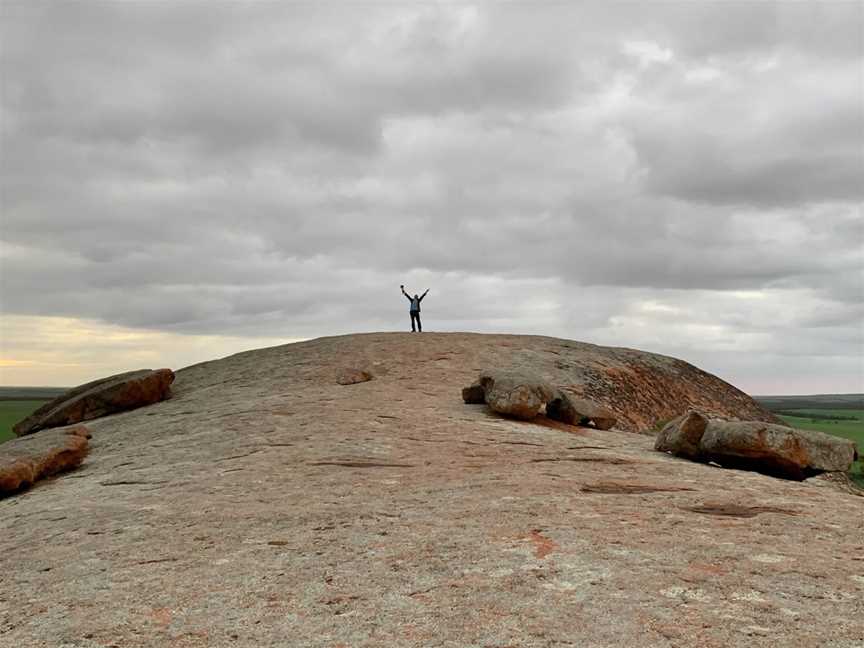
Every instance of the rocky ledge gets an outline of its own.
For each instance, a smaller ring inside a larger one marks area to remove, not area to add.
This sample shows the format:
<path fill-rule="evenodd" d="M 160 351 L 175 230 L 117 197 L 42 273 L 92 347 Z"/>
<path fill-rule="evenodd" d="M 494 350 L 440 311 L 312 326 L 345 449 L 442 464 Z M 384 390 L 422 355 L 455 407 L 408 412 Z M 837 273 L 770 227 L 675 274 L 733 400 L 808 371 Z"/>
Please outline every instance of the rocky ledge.
<path fill-rule="evenodd" d="M 175 377 L 172 370 L 166 368 L 157 370 L 144 369 L 124 373 L 100 379 L 77 387 L 63 394 L 39 408 L 31 415 L 14 426 L 13 430 L 17 436 L 28 435 L 43 429 L 52 428 L 94 419 L 106 415 L 133 409 L 158 402 L 168 397 L 170 393 L 170 387 Z"/>

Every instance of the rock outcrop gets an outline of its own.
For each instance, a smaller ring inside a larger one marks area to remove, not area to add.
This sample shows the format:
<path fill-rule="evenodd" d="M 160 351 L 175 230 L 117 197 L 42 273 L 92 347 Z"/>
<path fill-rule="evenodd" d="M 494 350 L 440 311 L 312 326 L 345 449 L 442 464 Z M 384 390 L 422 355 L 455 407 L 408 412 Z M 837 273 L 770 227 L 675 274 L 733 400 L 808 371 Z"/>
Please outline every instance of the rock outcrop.
<path fill-rule="evenodd" d="M 856 444 L 852 441 L 811 430 L 797 429 L 759 422 L 732 422 L 712 420 L 708 425 L 700 443 L 700 451 L 707 460 L 717 462 L 724 466 L 751 469 L 770 474 L 778 474 L 795 479 L 802 479 L 821 472 L 848 471 L 857 456 Z"/>
<path fill-rule="evenodd" d="M 662 452 L 668 452 L 674 455 L 694 459 L 698 458 L 700 454 L 700 443 L 709 421 L 708 417 L 697 411 L 690 410 L 680 417 L 672 420 L 663 427 L 655 439 L 655 449 Z"/>
<path fill-rule="evenodd" d="M 665 426 L 655 441 L 655 449 L 700 461 L 713 462 L 725 467 L 748 469 L 800 480 L 822 472 L 848 471 L 858 454 L 854 442 L 814 431 L 797 429 L 760 422 L 713 420 L 698 412 L 691 411 Z"/>
<path fill-rule="evenodd" d="M 486 370 L 481 373 L 478 381 L 483 390 L 485 402 L 493 411 L 519 419 L 527 420 L 535 417 L 543 406 L 554 396 L 554 390 L 550 385 L 538 377 L 526 371 L 502 370 Z"/>
<path fill-rule="evenodd" d="M 179 647 L 415 648 L 419 646 L 626 646 L 726 648 L 856 646 L 861 643 L 864 584 L 861 526 L 864 499 L 836 489 L 825 480 L 788 481 L 746 471 L 726 470 L 653 451 L 654 439 L 632 432 L 693 407 L 724 417 L 753 418 L 761 411 L 744 395 L 709 375 L 672 358 L 551 338 L 505 335 L 392 333 L 331 337 L 247 352 L 179 370 L 168 401 L 86 423 L 97 442 L 79 470 L 0 502 L 1 645 L 22 648 L 121 646 L 125 648 Z M 620 420 L 611 431 L 569 426 L 538 418 L 531 423 L 490 415 L 485 407 L 464 405 L 457 394 L 485 367 L 523 367 L 549 384 L 613 410 Z M 345 366 L 369 369 L 375 380 L 349 388 L 335 384 L 335 372 Z M 625 388 L 636 394 L 630 410 L 618 392 Z"/>
<path fill-rule="evenodd" d="M 144 369 L 111 376 L 82 385 L 67 392 L 39 408 L 31 415 L 14 426 L 13 430 L 17 436 L 27 435 L 43 429 L 63 426 L 93 419 L 117 412 L 126 411 L 153 404 L 167 398 L 170 393 L 170 387 L 175 377 L 173 371 L 167 368 L 155 370 Z"/>
<path fill-rule="evenodd" d="M 44 431 L 0 444 L 0 497 L 10 495 L 30 486 L 40 480 L 77 467 L 89 452 L 89 439 L 91 435 L 88 429 L 81 424 L 70 428 L 58 428 Z"/>
<path fill-rule="evenodd" d="M 340 385 L 351 385 L 369 381 L 373 379 L 373 375 L 368 371 L 356 368 L 343 368 L 337 371 L 336 382 Z"/>
<path fill-rule="evenodd" d="M 525 420 L 533 419 L 545 404 L 545 413 L 548 418 L 572 425 L 590 425 L 598 429 L 605 430 L 611 429 L 616 424 L 616 415 L 608 409 L 586 399 L 575 398 L 548 384 L 537 376 L 515 370 L 486 370 L 480 374 L 478 381 L 462 389 L 462 399 L 467 404 L 488 404 L 493 411 Z"/>
<path fill-rule="evenodd" d="M 559 390 L 546 405 L 546 413 L 549 418 L 573 425 L 591 425 L 601 430 L 608 430 L 614 427 L 617 419 L 615 414 L 610 410 L 586 399 L 574 398 Z"/>

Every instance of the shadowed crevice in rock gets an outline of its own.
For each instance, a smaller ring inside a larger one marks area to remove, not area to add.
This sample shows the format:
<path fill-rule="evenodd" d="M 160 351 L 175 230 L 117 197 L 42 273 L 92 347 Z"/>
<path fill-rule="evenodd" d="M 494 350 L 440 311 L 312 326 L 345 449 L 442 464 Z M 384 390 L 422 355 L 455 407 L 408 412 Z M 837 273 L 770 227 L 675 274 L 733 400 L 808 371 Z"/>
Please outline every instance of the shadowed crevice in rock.
<path fill-rule="evenodd" d="M 532 459 L 530 463 L 557 462 L 575 462 L 604 463 L 612 465 L 627 465 L 629 464 L 642 463 L 618 457 L 598 456 L 589 456 L 587 457 L 556 457 Z"/>
<path fill-rule="evenodd" d="M 463 401 L 467 404 L 485 404 L 485 394 L 483 386 L 478 381 L 469 386 L 462 388 L 462 395 Z"/>
<path fill-rule="evenodd" d="M 802 467 L 794 461 L 785 459 L 767 452 L 755 453 L 747 457 L 734 456 L 721 453 L 707 453 L 701 458 L 706 462 L 715 463 L 723 468 L 750 471 L 777 478 L 801 481 L 821 474 L 825 471 L 808 467 Z"/>
<path fill-rule="evenodd" d="M 158 480 L 154 481 L 144 480 L 111 480 L 109 481 L 105 481 L 99 482 L 101 486 L 109 487 L 112 486 L 139 485 L 153 485 L 170 483 L 169 480 Z"/>
<path fill-rule="evenodd" d="M 636 484 L 617 482 L 598 482 L 596 483 L 583 485 L 580 490 L 585 493 L 608 494 L 644 494 L 658 492 L 667 492 L 690 491 L 695 489 L 687 487 L 641 484 Z"/>
<path fill-rule="evenodd" d="M 359 461 L 318 461 L 316 462 L 308 462 L 307 465 L 314 466 L 336 466 L 356 468 L 384 468 L 391 467 L 410 468 L 417 467 L 413 464 L 377 462 Z"/>
<path fill-rule="evenodd" d="M 751 518 L 764 513 L 773 513 L 797 516 L 800 512 L 783 508 L 768 506 L 749 506 L 732 503 L 707 503 L 697 506 L 691 506 L 679 507 L 683 510 L 702 514 L 718 516 L 744 518 Z"/>

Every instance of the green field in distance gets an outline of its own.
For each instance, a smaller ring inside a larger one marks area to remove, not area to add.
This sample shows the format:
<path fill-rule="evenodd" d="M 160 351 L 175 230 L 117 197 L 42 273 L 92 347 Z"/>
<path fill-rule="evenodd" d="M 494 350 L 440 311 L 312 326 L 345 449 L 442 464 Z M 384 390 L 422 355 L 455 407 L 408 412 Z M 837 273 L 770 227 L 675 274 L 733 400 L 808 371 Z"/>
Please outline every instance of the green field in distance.
<path fill-rule="evenodd" d="M 784 410 L 784 414 L 775 413 L 789 425 L 793 427 L 818 431 L 853 440 L 858 444 L 859 456 L 864 452 L 864 409 L 834 409 L 808 408 L 797 410 Z M 864 481 L 864 467 L 860 461 L 854 463 L 851 472 L 853 477 L 858 481 Z M 837 416 L 837 421 L 825 417 Z M 852 416 L 856 420 L 846 420 Z M 810 415 L 815 415 L 812 419 Z"/>
<path fill-rule="evenodd" d="M 0 443 L 15 437 L 12 428 L 14 424 L 20 421 L 46 402 L 46 400 L 0 400 Z"/>

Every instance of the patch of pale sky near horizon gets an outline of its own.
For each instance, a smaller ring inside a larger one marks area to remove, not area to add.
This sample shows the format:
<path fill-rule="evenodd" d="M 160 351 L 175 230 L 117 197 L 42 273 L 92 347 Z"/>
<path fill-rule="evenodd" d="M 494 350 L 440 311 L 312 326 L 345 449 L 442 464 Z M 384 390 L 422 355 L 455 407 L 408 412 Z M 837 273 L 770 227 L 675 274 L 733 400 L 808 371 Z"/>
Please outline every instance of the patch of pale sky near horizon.
<path fill-rule="evenodd" d="M 0 322 L 0 386 L 74 386 L 98 378 L 138 368 L 180 368 L 247 350 L 301 341 L 297 338 L 247 337 L 219 335 L 186 335 L 155 330 L 138 329 L 95 321 L 63 317 L 3 316 Z"/>

